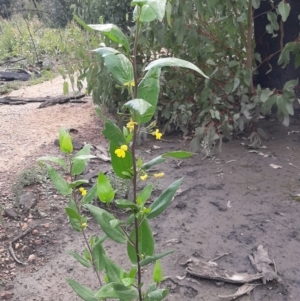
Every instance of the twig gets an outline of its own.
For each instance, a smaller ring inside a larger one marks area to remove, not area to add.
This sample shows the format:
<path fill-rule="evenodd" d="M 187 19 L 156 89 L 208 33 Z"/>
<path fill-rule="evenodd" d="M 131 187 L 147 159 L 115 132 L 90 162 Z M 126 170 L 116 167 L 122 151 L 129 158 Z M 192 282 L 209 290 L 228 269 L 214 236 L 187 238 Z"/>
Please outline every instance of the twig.
<path fill-rule="evenodd" d="M 291 227 L 286 224 L 283 223 L 271 217 L 269 217 L 270 219 L 286 227 L 290 229 L 298 229 L 295 227 Z"/>
<path fill-rule="evenodd" d="M 219 259 L 225 256 L 227 256 L 231 254 L 229 253 L 226 253 L 222 254 L 211 260 L 208 262 L 214 262 Z"/>
<path fill-rule="evenodd" d="M 33 226 L 27 230 L 23 233 L 16 237 L 12 240 L 9 242 L 9 246 L 8 249 L 11 255 L 16 262 L 23 265 L 27 265 L 27 263 L 20 261 L 16 256 L 13 249 L 13 243 L 25 236 L 39 225 L 37 224 L 38 225 Z"/>
<path fill-rule="evenodd" d="M 228 163 L 236 162 L 236 160 L 230 160 L 226 162 L 224 163 L 226 164 L 230 164 Z"/>

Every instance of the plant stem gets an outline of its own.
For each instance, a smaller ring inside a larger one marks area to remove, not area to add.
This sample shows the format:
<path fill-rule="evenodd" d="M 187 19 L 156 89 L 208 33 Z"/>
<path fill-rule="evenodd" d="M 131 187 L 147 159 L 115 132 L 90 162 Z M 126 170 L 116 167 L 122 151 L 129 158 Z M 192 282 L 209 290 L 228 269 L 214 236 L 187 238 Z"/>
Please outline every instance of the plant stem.
<path fill-rule="evenodd" d="M 82 234 L 84 239 L 87 247 L 89 251 L 91 258 L 92 265 L 95 273 L 99 282 L 100 286 L 102 286 L 102 282 L 99 273 L 96 268 L 94 263 L 94 259 L 92 251 L 84 230 L 83 228 L 81 232 Z M 79 205 L 77 195 L 74 189 L 72 191 L 72 196 L 74 200 L 78 213 L 81 214 L 81 208 Z M 68 155 L 69 166 L 70 166 L 69 174 L 71 178 L 71 182 L 75 181 L 71 171 L 72 169 L 72 162 L 71 157 L 72 156 Z"/>
<path fill-rule="evenodd" d="M 252 4 L 252 0 L 250 0 L 248 6 L 248 19 L 247 17 L 248 24 L 247 43 L 246 47 L 247 61 L 246 66 L 247 64 L 247 69 L 249 70 L 250 74 L 250 83 L 249 92 L 252 96 L 253 95 L 255 94 L 255 90 L 253 84 L 253 80 L 252 75 L 253 77 L 252 66 L 252 46 L 253 26 L 252 24 L 253 20 L 253 15 Z"/>
<path fill-rule="evenodd" d="M 137 261 L 137 269 L 138 267 L 137 276 L 137 286 L 139 297 L 139 301 L 142 301 L 141 280 L 141 268 L 140 264 L 139 245 L 139 226 L 138 219 L 139 218 L 135 217 L 134 224 L 136 236 L 135 239 L 135 249 Z M 137 193 L 136 195 L 137 189 L 137 177 L 136 158 L 135 153 L 136 145 L 137 127 L 138 126 L 134 125 L 134 131 L 132 148 L 133 168 L 133 201 L 136 205 L 137 203 Z"/>
<path fill-rule="evenodd" d="M 136 232 L 135 241 L 135 249 L 137 261 L 137 287 L 139 298 L 137 300 L 142 301 L 141 280 L 141 268 L 140 264 L 139 245 L 139 224 L 138 219 L 139 218 L 135 217 L 134 222 L 135 234 Z M 133 202 L 137 205 L 137 173 L 136 156 L 136 152 L 137 134 L 138 126 L 134 125 L 132 145 L 132 150 L 133 172 Z M 140 27 L 139 16 L 137 19 L 136 26 L 135 37 L 133 51 L 133 62 L 134 82 L 135 84 L 133 88 L 133 98 L 137 98 L 138 85 L 137 62 L 137 49 Z M 138 17 L 140 13 L 140 9 L 137 5 L 138 13 Z"/>

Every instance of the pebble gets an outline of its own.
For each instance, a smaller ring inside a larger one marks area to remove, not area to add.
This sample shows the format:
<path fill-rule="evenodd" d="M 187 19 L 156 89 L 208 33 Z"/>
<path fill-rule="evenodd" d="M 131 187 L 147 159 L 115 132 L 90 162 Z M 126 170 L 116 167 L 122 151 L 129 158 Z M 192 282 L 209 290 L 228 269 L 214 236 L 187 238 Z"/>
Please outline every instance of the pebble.
<path fill-rule="evenodd" d="M 42 240 L 35 240 L 34 243 L 36 245 L 41 245 L 42 244 Z"/>
<path fill-rule="evenodd" d="M 45 229 L 46 228 L 49 228 L 50 227 L 50 223 L 48 223 L 44 224 Z"/>
<path fill-rule="evenodd" d="M 15 249 L 18 249 L 20 246 L 20 244 L 18 243 L 15 244 Z"/>
<path fill-rule="evenodd" d="M 23 223 L 22 228 L 23 230 L 28 228 L 28 224 L 27 223 Z"/>
<path fill-rule="evenodd" d="M 36 258 L 36 255 L 32 254 L 28 257 L 28 262 L 32 263 L 35 262 Z"/>
<path fill-rule="evenodd" d="M 1 293 L 0 297 L 1 297 L 0 299 L 3 300 L 8 300 L 12 298 L 14 294 L 13 292 L 7 291 L 3 291 L 5 292 Z"/>
<path fill-rule="evenodd" d="M 36 229 L 35 228 L 32 232 L 33 235 L 38 235 L 39 233 L 40 232 Z"/>

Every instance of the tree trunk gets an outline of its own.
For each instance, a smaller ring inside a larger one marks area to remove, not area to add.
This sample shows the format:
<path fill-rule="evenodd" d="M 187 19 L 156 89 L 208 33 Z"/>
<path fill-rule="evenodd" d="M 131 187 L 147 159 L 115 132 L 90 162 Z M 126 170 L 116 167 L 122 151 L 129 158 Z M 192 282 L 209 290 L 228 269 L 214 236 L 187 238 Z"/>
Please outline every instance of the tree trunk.
<path fill-rule="evenodd" d="M 279 29 L 276 33 L 278 36 L 274 37 L 266 31 L 266 27 L 270 22 L 267 17 L 267 11 L 275 11 L 271 5 L 270 0 L 261 1 L 259 8 L 254 11 L 254 22 L 255 52 L 256 53 L 260 54 L 262 63 L 257 62 L 257 73 L 255 76 L 254 81 L 255 85 L 259 85 L 263 88 L 267 88 L 281 90 L 287 81 L 296 79 L 300 80 L 300 68 L 295 68 L 293 53 L 291 55 L 291 59 L 289 64 L 284 68 L 277 63 L 281 51 L 286 44 L 295 40 L 299 37 L 300 27 L 298 16 L 300 13 L 300 0 L 287 0 L 291 7 L 291 12 L 285 23 L 282 21 L 279 15 L 277 21 L 279 25 Z M 282 0 L 274 0 L 274 6 L 275 6 Z"/>

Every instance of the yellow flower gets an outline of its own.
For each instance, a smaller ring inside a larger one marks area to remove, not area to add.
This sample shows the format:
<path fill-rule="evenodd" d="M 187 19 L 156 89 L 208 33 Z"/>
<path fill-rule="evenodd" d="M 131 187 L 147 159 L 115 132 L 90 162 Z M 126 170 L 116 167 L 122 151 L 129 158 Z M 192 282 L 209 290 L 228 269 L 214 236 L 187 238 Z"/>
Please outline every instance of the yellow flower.
<path fill-rule="evenodd" d="M 135 85 L 135 81 L 133 80 L 130 82 L 128 82 L 124 83 L 125 88 L 126 87 L 129 86 L 134 87 Z"/>
<path fill-rule="evenodd" d="M 131 133 L 134 129 L 134 125 L 137 125 L 137 122 L 134 122 L 131 118 L 130 120 L 127 124 L 126 126 L 129 130 Z"/>
<path fill-rule="evenodd" d="M 155 131 L 151 133 L 152 135 L 156 137 L 157 140 L 160 140 L 162 136 L 162 132 L 161 134 L 157 128 Z"/>
<path fill-rule="evenodd" d="M 160 173 L 156 173 L 152 175 L 156 178 L 160 178 L 164 176 L 164 173 L 162 172 Z"/>
<path fill-rule="evenodd" d="M 80 187 L 79 190 L 80 191 L 82 196 L 84 196 L 88 193 L 87 192 L 83 187 Z"/>
<path fill-rule="evenodd" d="M 82 222 L 81 227 L 83 230 L 87 227 L 87 223 L 83 223 Z"/>
<path fill-rule="evenodd" d="M 149 175 L 145 174 L 141 176 L 140 175 L 140 179 L 144 181 L 145 180 L 149 177 L 147 176 Z"/>
<path fill-rule="evenodd" d="M 125 153 L 128 149 L 128 146 L 126 145 L 121 145 L 120 148 L 119 148 L 115 150 L 115 155 L 116 153 L 117 157 L 121 158 L 125 158 Z"/>

